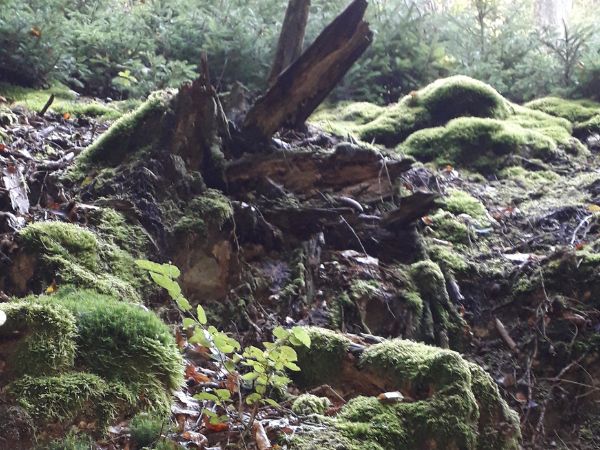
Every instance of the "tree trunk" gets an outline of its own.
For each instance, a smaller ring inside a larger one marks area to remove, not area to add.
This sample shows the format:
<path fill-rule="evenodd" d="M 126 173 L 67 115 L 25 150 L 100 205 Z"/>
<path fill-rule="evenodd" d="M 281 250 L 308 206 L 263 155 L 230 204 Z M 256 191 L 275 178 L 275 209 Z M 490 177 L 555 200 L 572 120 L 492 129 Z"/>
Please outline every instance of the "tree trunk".
<path fill-rule="evenodd" d="M 305 33 L 309 14 L 310 0 L 289 0 L 288 6 L 282 28 L 272 69 L 268 79 L 269 86 L 273 85 L 279 75 L 300 56 L 302 52 Z"/>
<path fill-rule="evenodd" d="M 324 30 L 310 47 L 290 66 L 280 75 L 274 85 L 253 107 L 249 112 L 244 123 L 244 130 L 246 134 L 260 140 L 267 140 L 282 127 L 299 128 L 339 82 L 355 62 L 371 44 L 373 35 L 368 24 L 363 19 L 368 4 L 367 0 L 354 0 L 346 10 L 341 14 Z"/>

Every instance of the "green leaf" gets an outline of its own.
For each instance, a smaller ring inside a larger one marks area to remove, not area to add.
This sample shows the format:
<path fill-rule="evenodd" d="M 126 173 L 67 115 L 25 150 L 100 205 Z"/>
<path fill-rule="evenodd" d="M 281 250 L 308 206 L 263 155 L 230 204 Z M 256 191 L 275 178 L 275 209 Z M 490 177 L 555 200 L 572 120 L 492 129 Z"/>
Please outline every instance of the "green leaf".
<path fill-rule="evenodd" d="M 210 401 L 219 402 L 219 398 L 215 395 L 207 392 L 203 392 L 194 395 L 193 398 L 197 400 L 206 400 Z"/>
<path fill-rule="evenodd" d="M 183 327 L 184 329 L 188 329 L 196 326 L 196 322 L 194 319 L 190 318 L 184 318 L 183 321 Z"/>
<path fill-rule="evenodd" d="M 294 371 L 301 371 L 301 368 L 294 363 L 292 362 L 287 362 L 284 364 L 289 370 Z"/>
<path fill-rule="evenodd" d="M 184 297 L 180 295 L 181 296 L 177 297 L 176 302 L 179 308 L 183 311 L 189 311 L 193 308 L 192 307 L 188 300 Z"/>
<path fill-rule="evenodd" d="M 253 381 L 258 378 L 260 374 L 256 372 L 250 372 L 246 374 L 244 374 L 241 378 L 245 381 Z"/>
<path fill-rule="evenodd" d="M 267 404 L 276 408 L 280 408 L 280 404 L 274 400 L 270 398 L 266 398 L 262 400 L 265 404 Z"/>
<path fill-rule="evenodd" d="M 215 336 L 214 337 L 214 343 L 217 349 L 223 353 L 227 354 L 231 353 L 235 350 L 234 346 L 230 344 L 228 337 L 223 334 L 219 334 Z"/>
<path fill-rule="evenodd" d="M 161 264 L 157 263 L 147 260 L 135 260 L 137 266 L 145 270 L 166 276 L 173 279 L 177 278 L 181 275 L 180 271 L 176 266 L 169 264 Z"/>
<path fill-rule="evenodd" d="M 280 350 L 283 358 L 288 361 L 297 361 L 298 357 L 296 352 L 292 347 L 286 346 L 282 346 Z"/>
<path fill-rule="evenodd" d="M 292 333 L 294 337 L 300 341 L 303 345 L 309 348 L 310 348 L 311 344 L 311 341 L 310 336 L 306 330 L 304 328 L 300 327 L 293 327 L 292 329 Z"/>
<path fill-rule="evenodd" d="M 203 346 L 208 348 L 212 347 L 212 343 L 206 336 L 204 330 L 200 329 L 196 329 L 193 336 L 188 340 L 192 344 L 199 344 Z"/>
<path fill-rule="evenodd" d="M 198 322 L 203 325 L 206 325 L 207 321 L 207 317 L 204 308 L 200 305 L 198 305 L 197 308 L 197 314 Z"/>
<path fill-rule="evenodd" d="M 281 327 L 276 327 L 273 331 L 273 335 L 278 339 L 287 339 L 288 335 L 289 337 L 289 332 L 283 328 Z"/>
<path fill-rule="evenodd" d="M 246 397 L 245 402 L 249 405 L 251 405 L 255 403 L 261 399 L 262 397 L 263 396 L 257 393 L 252 393 Z"/>
<path fill-rule="evenodd" d="M 221 400 L 226 401 L 231 399 L 231 392 L 227 389 L 218 389 L 214 391 L 216 394 Z"/>

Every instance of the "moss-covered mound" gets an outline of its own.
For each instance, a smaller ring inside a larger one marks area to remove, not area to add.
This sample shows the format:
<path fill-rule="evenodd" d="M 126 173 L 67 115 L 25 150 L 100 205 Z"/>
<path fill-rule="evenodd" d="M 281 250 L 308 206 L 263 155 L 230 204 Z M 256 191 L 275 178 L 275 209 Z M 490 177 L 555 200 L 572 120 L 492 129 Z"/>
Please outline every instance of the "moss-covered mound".
<path fill-rule="evenodd" d="M 2 382 L 11 400 L 32 416 L 40 427 L 55 423 L 64 429 L 77 420 L 86 420 L 96 423 L 99 430 L 117 417 L 131 414 L 139 410 L 152 410 L 169 411 L 171 392 L 179 387 L 182 381 L 182 363 L 180 355 L 169 328 L 154 314 L 137 305 L 118 301 L 116 298 L 91 291 L 63 287 L 54 295 L 29 298 L 1 304 L 0 309 L 6 313 L 7 321 L 0 329 L 0 356 L 7 363 Z"/>
<path fill-rule="evenodd" d="M 323 110 L 315 115 L 312 120 L 326 129 L 342 134 L 354 133 L 362 140 L 390 146 L 400 143 L 416 130 L 442 125 L 457 117 L 477 117 L 502 119 L 508 116 L 511 111 L 509 103 L 489 85 L 465 76 L 455 76 L 439 80 L 403 98 L 396 104 L 383 108 L 368 103 L 344 104 L 331 111 Z"/>
<path fill-rule="evenodd" d="M 121 236 L 126 230 L 124 223 L 118 223 L 114 220 L 103 225 L 112 229 L 104 229 L 104 237 L 98 234 L 74 224 L 58 222 L 39 222 L 31 224 L 22 230 L 19 235 L 24 251 L 20 257 L 22 261 L 27 261 L 33 276 L 41 288 L 55 281 L 61 284 L 68 284 L 86 288 L 92 288 L 104 293 L 111 294 L 133 301 L 140 301 L 139 290 L 145 282 L 134 262 L 133 256 L 114 243 L 120 239 L 127 239 L 127 235 Z M 133 245 L 133 241 L 129 238 L 129 246 Z"/>
<path fill-rule="evenodd" d="M 507 165 L 517 155 L 543 159 L 551 159 L 558 144 L 550 137 L 538 131 L 521 127 L 520 125 L 494 119 L 468 118 L 453 119 L 446 126 L 423 129 L 412 134 L 398 149 L 425 162 L 434 162 L 440 165 L 448 164 L 463 167 L 468 167 L 485 173 L 489 173 Z"/>
<path fill-rule="evenodd" d="M 600 104 L 589 100 L 568 100 L 557 97 L 545 97 L 526 103 L 524 106 L 528 108 L 544 112 L 553 116 L 563 118 L 573 123 L 586 121 L 590 119 L 594 116 L 600 113 Z"/>
<path fill-rule="evenodd" d="M 583 144 L 572 136 L 575 127 L 575 135 L 579 137 L 599 129 L 598 108 L 589 102 L 578 102 L 549 98 L 530 103 L 527 107 L 511 104 L 489 85 L 464 76 L 456 76 L 439 80 L 401 99 L 398 103 L 384 108 L 364 103 L 342 105 L 332 110 L 323 110 L 314 115 L 312 120 L 327 130 L 343 135 L 352 134 L 358 139 L 391 147 L 410 155 L 421 161 L 474 169 L 487 174 L 505 166 L 514 158 L 531 158 L 549 161 L 563 155 L 578 156 L 588 154 Z"/>
<path fill-rule="evenodd" d="M 404 394 L 404 401 L 388 404 L 373 396 L 358 396 L 345 405 L 336 418 L 328 422 L 328 429 L 317 435 L 300 435 L 294 440 L 293 448 L 302 449 L 322 448 L 327 449 L 379 449 L 383 450 L 424 449 L 519 449 L 520 431 L 518 417 L 502 399 L 494 382 L 481 368 L 464 360 L 458 353 L 403 340 L 392 340 L 367 348 L 361 356 L 354 379 L 375 380 L 379 389 L 398 390 Z M 301 369 L 306 370 L 305 361 L 300 361 Z M 344 376 L 349 374 L 347 367 Z M 342 378 L 340 367 L 338 374 Z"/>

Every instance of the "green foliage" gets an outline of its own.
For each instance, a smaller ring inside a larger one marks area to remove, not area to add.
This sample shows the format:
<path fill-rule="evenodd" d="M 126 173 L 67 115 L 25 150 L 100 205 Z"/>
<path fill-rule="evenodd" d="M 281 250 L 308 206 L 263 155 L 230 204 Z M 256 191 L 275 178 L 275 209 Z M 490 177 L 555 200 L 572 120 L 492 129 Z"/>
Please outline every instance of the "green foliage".
<path fill-rule="evenodd" d="M 45 445 L 36 450 L 91 450 L 93 447 L 93 443 L 92 439 L 88 436 L 83 434 L 78 434 L 74 432 L 69 432 L 64 438 L 52 441 L 46 445 Z"/>
<path fill-rule="evenodd" d="M 249 405 L 261 404 L 275 406 L 279 406 L 269 395 L 269 390 L 287 387 L 291 380 L 286 376 L 286 371 L 299 371 L 297 354 L 293 346 L 311 347 L 311 337 L 302 327 L 294 327 L 289 330 L 279 327 L 273 329 L 274 342 L 263 342 L 264 350 L 253 346 L 242 349 L 240 344 L 236 340 L 212 326 L 208 326 L 206 313 L 202 305 L 197 305 L 194 312 L 192 306 L 183 294 L 177 280 L 181 274 L 178 268 L 170 264 L 160 264 L 146 260 L 138 260 L 137 263 L 140 268 L 147 270 L 153 281 L 159 286 L 165 289 L 184 315 L 183 326 L 190 334 L 189 342 L 202 345 L 210 350 L 211 357 L 226 373 L 239 375 L 243 383 L 253 391 L 244 398 L 244 402 Z M 206 391 L 195 395 L 195 399 L 209 401 L 228 410 L 233 409 L 232 394 L 228 389 L 215 389 L 211 392 Z M 205 408 L 203 412 L 209 417 L 211 424 L 228 420 L 228 415 L 219 415 L 211 410 Z M 255 408 L 251 422 L 254 420 Z"/>

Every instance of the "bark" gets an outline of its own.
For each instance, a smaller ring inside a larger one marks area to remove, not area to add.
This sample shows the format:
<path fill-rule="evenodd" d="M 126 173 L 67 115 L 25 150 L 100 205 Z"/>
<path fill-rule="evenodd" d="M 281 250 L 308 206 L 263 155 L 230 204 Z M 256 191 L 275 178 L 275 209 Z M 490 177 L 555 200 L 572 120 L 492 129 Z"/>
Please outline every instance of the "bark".
<path fill-rule="evenodd" d="M 306 28 L 308 20 L 310 4 L 310 0 L 289 0 L 282 28 L 272 69 L 268 79 L 269 86 L 273 85 L 279 75 L 300 56 L 302 52 Z"/>
<path fill-rule="evenodd" d="M 367 0 L 354 0 L 346 10 L 341 14 L 324 30 L 310 47 L 290 66 L 281 74 L 275 83 L 269 90 L 254 106 L 249 112 L 244 123 L 244 130 L 246 134 L 260 140 L 267 140 L 282 127 L 293 128 L 300 128 L 318 106 L 335 87 L 355 62 L 371 44 L 373 35 L 368 24 L 363 19 L 368 4 Z"/>

